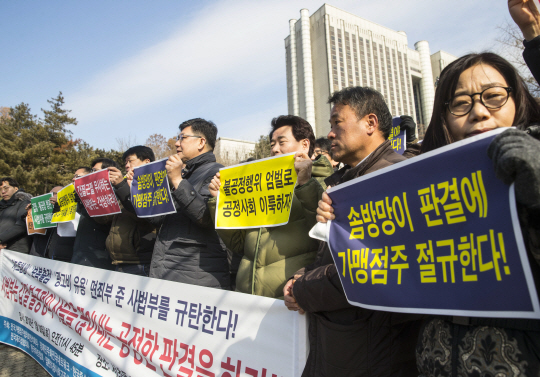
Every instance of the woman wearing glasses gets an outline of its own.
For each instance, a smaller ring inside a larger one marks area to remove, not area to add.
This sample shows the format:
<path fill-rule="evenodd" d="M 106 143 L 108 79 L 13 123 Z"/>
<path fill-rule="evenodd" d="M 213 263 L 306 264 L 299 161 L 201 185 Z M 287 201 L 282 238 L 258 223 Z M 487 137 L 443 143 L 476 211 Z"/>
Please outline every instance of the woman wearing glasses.
<path fill-rule="evenodd" d="M 540 287 L 540 142 L 533 137 L 536 123 L 540 122 L 540 109 L 521 78 L 512 65 L 495 53 L 469 54 L 455 61 L 443 70 L 436 91 L 432 118 L 422 145 L 423 153 L 469 137 L 501 127 L 515 127 L 500 134 L 493 140 L 487 152 L 493 162 L 497 176 L 507 184 L 514 182 L 519 216 L 529 260 L 538 291 Z M 526 376 L 537 375 L 540 370 L 540 320 L 498 318 L 436 317 L 427 321 L 420 335 L 417 347 L 417 363 L 421 376 Z"/>

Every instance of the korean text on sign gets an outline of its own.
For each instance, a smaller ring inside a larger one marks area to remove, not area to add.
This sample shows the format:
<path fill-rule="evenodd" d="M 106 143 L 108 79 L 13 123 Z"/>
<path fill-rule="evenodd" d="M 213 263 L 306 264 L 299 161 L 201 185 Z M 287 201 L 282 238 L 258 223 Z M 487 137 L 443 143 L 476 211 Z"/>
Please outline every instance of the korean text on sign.
<path fill-rule="evenodd" d="M 134 169 L 134 177 L 131 186 L 131 197 L 132 203 L 138 217 L 149 217 L 168 214 L 177 212 L 172 198 L 165 166 L 168 158 L 164 159 L 140 166 Z"/>
<path fill-rule="evenodd" d="M 109 179 L 109 175 L 108 170 L 105 169 L 76 179 L 74 183 L 77 193 L 88 213 L 91 217 L 102 216 L 119 213 L 121 212 L 120 208 L 113 189 Z"/>
<path fill-rule="evenodd" d="M 401 118 L 399 117 L 394 117 L 391 130 L 388 139 L 391 143 L 394 150 L 399 154 L 403 154 L 406 149 L 406 130 L 400 128 Z"/>
<path fill-rule="evenodd" d="M 46 229 L 35 229 L 33 220 L 32 215 L 32 210 L 30 207 L 27 212 L 26 220 L 27 230 L 27 234 L 30 235 L 35 234 L 39 234 L 43 235 L 46 234 Z"/>
<path fill-rule="evenodd" d="M 524 246 L 516 210 L 513 189 L 496 178 L 491 161 L 485 152 L 498 130 L 459 142 L 385 169 L 332 188 L 328 192 L 333 201 L 336 218 L 330 225 L 329 244 L 338 272 L 349 302 L 355 305 L 383 310 L 435 314 L 496 317 L 540 318 L 540 309 Z"/>
<path fill-rule="evenodd" d="M 52 221 L 54 223 L 59 223 L 71 221 L 75 219 L 77 207 L 77 203 L 75 199 L 75 189 L 73 183 L 61 189 L 57 194 L 57 202 L 60 207 L 60 211 L 53 214 Z"/>
<path fill-rule="evenodd" d="M 49 200 L 52 196 L 51 192 L 43 195 L 31 198 L 33 224 L 35 229 L 39 229 L 55 227 L 58 225 L 51 223 L 53 215 L 53 206 Z"/>
<path fill-rule="evenodd" d="M 294 166 L 294 153 L 282 156 L 266 158 L 262 160 L 226 168 L 220 169 L 221 185 L 216 210 L 216 228 L 247 228 L 277 226 L 288 223 L 297 176 Z"/>

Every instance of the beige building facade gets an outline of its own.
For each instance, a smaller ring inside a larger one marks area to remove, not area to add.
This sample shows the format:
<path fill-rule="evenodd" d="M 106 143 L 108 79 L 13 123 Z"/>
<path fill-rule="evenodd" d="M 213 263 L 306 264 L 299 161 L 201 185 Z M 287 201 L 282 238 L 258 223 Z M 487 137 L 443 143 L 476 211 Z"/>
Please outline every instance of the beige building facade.
<path fill-rule="evenodd" d="M 214 149 L 214 153 L 218 162 L 226 166 L 233 165 L 245 160 L 252 155 L 255 149 L 256 142 L 220 137 L 216 140 L 216 144 Z"/>
<path fill-rule="evenodd" d="M 415 44 L 415 49 L 409 48 L 406 32 L 395 31 L 329 5 L 325 4 L 310 16 L 308 9 L 301 9 L 299 20 L 290 20 L 289 25 L 290 35 L 285 39 L 288 105 L 288 113 L 305 118 L 313 127 L 317 137 L 326 136 L 329 130 L 330 105 L 326 103 L 331 93 L 346 87 L 355 86 L 367 86 L 375 88 L 382 93 L 393 115 L 411 115 L 419 125 L 419 131 L 430 121 L 434 99 L 435 83 L 442 69 L 457 57 L 440 50 L 431 56 L 428 41 L 420 41 Z"/>

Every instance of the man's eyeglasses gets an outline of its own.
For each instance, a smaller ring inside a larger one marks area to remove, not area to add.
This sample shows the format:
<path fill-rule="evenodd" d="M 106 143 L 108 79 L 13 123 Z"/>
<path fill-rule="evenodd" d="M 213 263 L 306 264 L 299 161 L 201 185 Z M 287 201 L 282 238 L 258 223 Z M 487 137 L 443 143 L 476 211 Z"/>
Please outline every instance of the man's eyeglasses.
<path fill-rule="evenodd" d="M 84 175 L 74 174 L 73 178 L 76 179 L 81 177 Z"/>
<path fill-rule="evenodd" d="M 177 141 L 181 141 L 186 138 L 191 137 L 199 138 L 203 138 L 202 136 L 192 135 L 179 134 L 176 138 Z"/>
<path fill-rule="evenodd" d="M 474 104 L 473 96 L 480 95 L 480 102 L 488 109 L 499 109 L 507 103 L 509 96 L 513 89 L 510 87 L 501 87 L 495 86 L 483 90 L 482 92 L 474 93 L 470 95 L 466 94 L 455 96 L 449 101 L 445 103 L 451 113 L 456 116 L 463 116 L 467 114 L 471 111 Z"/>

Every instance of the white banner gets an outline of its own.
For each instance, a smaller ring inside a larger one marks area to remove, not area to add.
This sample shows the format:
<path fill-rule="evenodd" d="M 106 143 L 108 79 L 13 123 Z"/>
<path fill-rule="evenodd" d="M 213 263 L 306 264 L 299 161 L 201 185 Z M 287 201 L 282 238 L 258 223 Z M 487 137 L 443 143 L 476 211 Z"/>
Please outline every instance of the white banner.
<path fill-rule="evenodd" d="M 300 376 L 306 361 L 307 339 L 305 317 L 288 311 L 280 300 L 142 277 L 65 263 L 27 255 L 3 249 L 0 256 L 2 289 L 0 293 L 0 342 L 19 348 L 31 355 L 53 376 L 181 376 L 236 377 L 240 376 L 269 377 Z"/>

